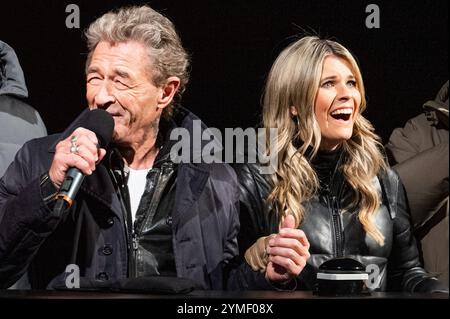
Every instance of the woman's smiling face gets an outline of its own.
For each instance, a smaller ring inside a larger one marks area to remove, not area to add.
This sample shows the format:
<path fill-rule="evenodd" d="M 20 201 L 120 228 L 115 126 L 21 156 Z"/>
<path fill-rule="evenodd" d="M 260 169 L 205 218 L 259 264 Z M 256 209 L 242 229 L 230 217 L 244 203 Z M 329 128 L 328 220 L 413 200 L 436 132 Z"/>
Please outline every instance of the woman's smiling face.
<path fill-rule="evenodd" d="M 315 101 L 315 115 L 321 130 L 321 149 L 331 151 L 337 148 L 343 141 L 351 138 L 354 124 L 361 102 L 361 95 L 357 85 L 356 79 L 352 71 L 349 63 L 345 60 L 334 55 L 328 55 L 323 62 L 320 84 Z"/>

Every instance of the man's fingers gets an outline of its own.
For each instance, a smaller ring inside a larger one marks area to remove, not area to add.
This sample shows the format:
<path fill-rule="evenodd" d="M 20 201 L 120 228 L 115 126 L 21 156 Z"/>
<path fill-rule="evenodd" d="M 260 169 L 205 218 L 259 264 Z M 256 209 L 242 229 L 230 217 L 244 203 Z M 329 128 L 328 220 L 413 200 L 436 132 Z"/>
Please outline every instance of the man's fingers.
<path fill-rule="evenodd" d="M 77 138 L 77 140 L 79 140 L 84 136 L 88 138 L 94 145 L 96 145 L 98 144 L 98 140 L 96 134 L 93 132 L 89 130 L 82 127 L 80 127 L 73 131 L 73 132 L 69 138 L 68 137 L 69 141 L 72 136 L 76 136 Z"/>
<path fill-rule="evenodd" d="M 79 147 L 84 146 L 90 153 L 95 154 L 97 153 L 97 148 L 96 143 L 92 141 L 89 137 L 85 136 L 79 136 L 81 137 L 77 137 L 77 141 L 74 143 Z M 68 147 L 69 151 L 72 144 L 70 140 L 69 139 L 68 142 Z"/>
<path fill-rule="evenodd" d="M 68 167 L 75 167 L 79 169 L 85 175 L 91 175 L 92 173 L 91 165 L 82 157 L 72 153 L 70 154 L 65 154 L 64 157 L 64 166 L 66 166 L 66 171 Z"/>
<path fill-rule="evenodd" d="M 88 163 L 91 170 L 95 170 L 96 161 L 98 160 L 97 150 L 94 154 L 89 150 L 88 151 L 87 146 L 83 145 L 80 145 L 78 148 L 78 153 L 72 155 L 78 156 L 82 158 Z"/>
<path fill-rule="evenodd" d="M 106 154 L 106 150 L 102 148 L 99 148 L 97 151 L 98 158 L 96 162 L 97 165 L 100 161 L 102 161 L 102 160 Z"/>
<path fill-rule="evenodd" d="M 65 139 L 66 148 L 65 151 L 67 153 L 71 153 L 84 159 L 89 165 L 91 171 L 95 170 L 95 166 L 99 159 L 99 150 L 97 146 L 98 140 L 95 134 L 91 131 L 81 127 L 75 130 L 69 137 Z M 74 153 L 71 148 L 75 145 L 77 149 Z M 76 167 L 81 170 L 81 167 Z M 83 163 L 79 165 L 84 166 Z"/>
<path fill-rule="evenodd" d="M 76 167 L 86 175 L 91 175 L 92 171 L 88 162 L 87 162 L 81 157 L 75 154 L 69 153 L 71 154 L 60 153 L 55 155 L 52 165 L 49 171 L 50 178 L 56 187 L 60 187 L 65 177 L 67 170 L 71 167 Z"/>

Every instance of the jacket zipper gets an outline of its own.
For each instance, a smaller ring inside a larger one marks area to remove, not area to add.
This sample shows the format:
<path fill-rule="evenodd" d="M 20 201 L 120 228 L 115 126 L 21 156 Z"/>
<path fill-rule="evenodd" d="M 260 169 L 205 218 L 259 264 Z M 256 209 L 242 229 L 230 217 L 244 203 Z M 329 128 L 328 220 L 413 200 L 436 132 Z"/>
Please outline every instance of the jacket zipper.
<path fill-rule="evenodd" d="M 340 207 L 339 203 L 341 199 L 342 192 L 343 186 L 343 181 L 339 187 L 336 197 L 334 191 L 335 187 L 333 187 L 335 183 L 335 179 L 342 159 L 342 154 L 337 162 L 330 181 L 329 186 L 328 207 L 331 212 L 334 230 L 335 238 L 335 250 L 334 252 L 336 257 L 343 257 L 344 253 L 344 235 L 339 210 L 340 212 Z"/>
<path fill-rule="evenodd" d="M 338 198 L 337 200 L 336 196 L 332 196 L 331 201 L 331 207 L 329 207 L 331 210 L 335 236 L 335 254 L 337 257 L 341 257 L 344 255 L 343 246 L 343 237 L 342 226 L 339 211 Z"/>
<path fill-rule="evenodd" d="M 129 263 L 130 271 L 130 277 L 134 278 L 137 277 L 137 263 L 138 243 L 136 232 L 135 233 L 134 228 L 133 226 L 131 235 L 132 241 L 132 247 L 130 247 L 130 255 L 131 255 Z"/>

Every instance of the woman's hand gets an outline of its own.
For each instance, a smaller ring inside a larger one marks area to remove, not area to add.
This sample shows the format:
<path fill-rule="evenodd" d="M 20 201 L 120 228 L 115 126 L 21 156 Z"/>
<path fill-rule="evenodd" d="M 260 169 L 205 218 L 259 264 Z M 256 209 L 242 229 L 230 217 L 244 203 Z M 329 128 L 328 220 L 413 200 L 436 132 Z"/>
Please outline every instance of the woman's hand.
<path fill-rule="evenodd" d="M 281 226 L 278 234 L 272 235 L 266 247 L 266 251 L 268 255 L 268 262 L 265 277 L 271 281 L 278 282 L 287 281 L 298 276 L 306 265 L 306 261 L 310 258 L 309 249 L 310 245 L 306 236 L 302 230 L 295 228 L 295 221 L 293 215 L 287 215 Z"/>

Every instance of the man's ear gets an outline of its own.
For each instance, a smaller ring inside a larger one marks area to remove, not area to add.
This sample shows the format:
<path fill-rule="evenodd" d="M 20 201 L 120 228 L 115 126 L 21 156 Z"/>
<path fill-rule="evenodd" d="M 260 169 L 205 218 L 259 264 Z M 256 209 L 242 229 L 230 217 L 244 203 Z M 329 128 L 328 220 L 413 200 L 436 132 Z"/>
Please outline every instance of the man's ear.
<path fill-rule="evenodd" d="M 166 81 L 165 84 L 162 85 L 160 93 L 160 96 L 158 100 L 158 108 L 164 109 L 162 108 L 164 108 L 171 103 L 175 94 L 179 88 L 180 84 L 180 79 L 175 76 L 171 76 L 173 77 L 169 77 Z"/>

